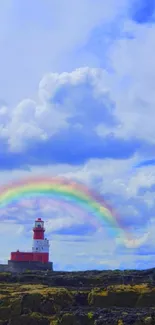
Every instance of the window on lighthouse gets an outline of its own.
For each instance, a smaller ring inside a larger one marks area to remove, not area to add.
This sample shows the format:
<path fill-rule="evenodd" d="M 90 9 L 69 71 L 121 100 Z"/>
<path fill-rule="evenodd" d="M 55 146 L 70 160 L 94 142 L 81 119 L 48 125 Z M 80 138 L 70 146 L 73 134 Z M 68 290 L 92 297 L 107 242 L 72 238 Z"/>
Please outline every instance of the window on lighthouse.
<path fill-rule="evenodd" d="M 36 221 L 35 223 L 35 227 L 39 228 L 43 228 L 43 222 Z"/>

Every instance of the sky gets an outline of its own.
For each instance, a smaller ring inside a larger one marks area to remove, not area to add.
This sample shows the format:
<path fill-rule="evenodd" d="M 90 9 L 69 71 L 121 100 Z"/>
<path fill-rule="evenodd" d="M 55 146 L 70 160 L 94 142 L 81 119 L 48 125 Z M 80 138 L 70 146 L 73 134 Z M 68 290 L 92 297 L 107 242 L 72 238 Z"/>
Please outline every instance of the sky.
<path fill-rule="evenodd" d="M 129 245 L 116 235 L 111 235 L 110 226 L 104 226 L 98 222 L 96 226 L 91 223 L 92 217 L 80 218 L 73 205 L 66 209 L 54 202 L 38 200 L 31 200 L 25 204 L 15 204 L 0 210 L 0 263 L 6 263 L 10 256 L 10 251 L 30 251 L 32 246 L 32 227 L 37 216 L 45 220 L 46 234 L 50 242 L 50 259 L 53 263 L 55 270 L 118 269 L 142 269 L 154 267 L 155 243 L 154 237 L 155 227 L 155 132 L 154 128 L 155 112 L 155 63 L 154 58 L 155 36 L 155 0 L 85 0 L 81 1 L 75 0 L 1 0 L 0 5 L 0 140 L 0 186 L 28 177 L 61 176 L 79 181 L 98 192 L 118 214 L 122 225 L 134 239 Z"/>

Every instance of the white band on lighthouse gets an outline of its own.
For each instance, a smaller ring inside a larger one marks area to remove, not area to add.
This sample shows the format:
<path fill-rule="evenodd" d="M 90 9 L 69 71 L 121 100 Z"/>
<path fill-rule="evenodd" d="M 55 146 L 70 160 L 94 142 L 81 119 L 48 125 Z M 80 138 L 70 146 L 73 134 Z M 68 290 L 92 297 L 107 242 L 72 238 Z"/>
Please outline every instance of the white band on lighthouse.
<path fill-rule="evenodd" d="M 34 252 L 49 253 L 49 241 L 46 239 L 39 239 L 41 240 L 37 239 L 35 239 L 33 240 L 33 244 L 32 251 Z"/>

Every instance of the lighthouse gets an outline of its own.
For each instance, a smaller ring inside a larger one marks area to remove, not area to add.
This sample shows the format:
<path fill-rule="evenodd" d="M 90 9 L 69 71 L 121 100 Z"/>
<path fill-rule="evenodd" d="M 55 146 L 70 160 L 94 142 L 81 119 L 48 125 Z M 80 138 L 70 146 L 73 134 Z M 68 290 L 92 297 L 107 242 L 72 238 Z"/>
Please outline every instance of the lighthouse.
<path fill-rule="evenodd" d="M 8 262 L 8 267 L 9 269 L 14 271 L 35 270 L 53 270 L 53 263 L 49 261 L 49 240 L 46 239 L 48 238 L 44 238 L 45 233 L 44 222 L 41 218 L 37 218 L 35 222 L 33 229 L 33 238 L 32 251 L 30 252 L 23 252 L 18 250 L 15 252 L 11 252 L 11 256 L 9 261 Z"/>
<path fill-rule="evenodd" d="M 33 229 L 33 243 L 32 252 L 37 253 L 39 253 L 40 259 L 43 263 L 48 263 L 49 259 L 49 241 L 45 238 L 44 240 L 44 234 L 45 230 L 44 225 L 44 221 L 41 220 L 41 218 L 38 218 L 35 222 L 35 226 Z"/>

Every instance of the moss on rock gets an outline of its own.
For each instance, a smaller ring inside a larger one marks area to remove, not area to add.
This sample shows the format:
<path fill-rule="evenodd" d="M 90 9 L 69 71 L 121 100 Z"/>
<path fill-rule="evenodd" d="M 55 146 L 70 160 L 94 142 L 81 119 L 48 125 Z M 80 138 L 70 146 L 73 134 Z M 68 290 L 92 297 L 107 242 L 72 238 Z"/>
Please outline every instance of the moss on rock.
<path fill-rule="evenodd" d="M 41 315 L 37 313 L 31 313 L 33 314 L 26 315 L 22 315 L 18 317 L 10 319 L 9 321 L 9 325 L 22 325 L 20 324 L 25 325 L 50 325 L 50 322 L 48 318 L 44 317 Z"/>
<path fill-rule="evenodd" d="M 75 325 L 75 318 L 73 314 L 71 313 L 65 313 L 62 317 L 60 321 L 60 324 L 63 325 Z"/>
<path fill-rule="evenodd" d="M 40 311 L 40 307 L 42 296 L 40 293 L 28 293 L 30 294 L 25 294 L 22 299 L 22 309 L 25 310 L 25 309 L 33 312 L 38 312 Z"/>

